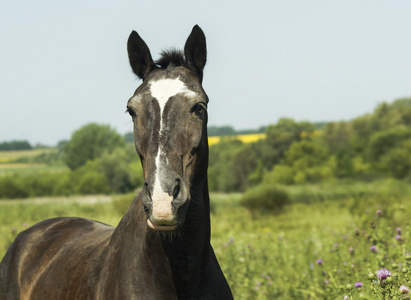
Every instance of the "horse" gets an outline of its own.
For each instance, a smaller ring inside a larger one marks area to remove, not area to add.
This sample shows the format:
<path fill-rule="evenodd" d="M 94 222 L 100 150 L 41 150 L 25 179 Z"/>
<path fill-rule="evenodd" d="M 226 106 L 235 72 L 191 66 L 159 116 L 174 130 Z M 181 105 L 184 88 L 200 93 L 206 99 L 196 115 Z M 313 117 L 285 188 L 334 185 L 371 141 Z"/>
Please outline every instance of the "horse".
<path fill-rule="evenodd" d="M 127 42 L 128 57 L 133 72 L 143 81 L 127 104 L 127 111 L 133 120 L 135 148 L 140 158 L 144 175 L 143 186 L 116 228 L 96 221 L 74 217 L 64 217 L 45 220 L 21 232 L 12 243 L 0 264 L 0 299 L 164 299 L 232 299 L 233 297 L 210 243 L 210 210 L 207 171 L 208 166 L 207 111 L 208 97 L 202 86 L 203 72 L 207 57 L 205 34 L 196 24 L 187 39 L 183 50 L 162 51 L 160 59 L 153 61 L 149 48 L 137 32 L 132 31 Z"/>

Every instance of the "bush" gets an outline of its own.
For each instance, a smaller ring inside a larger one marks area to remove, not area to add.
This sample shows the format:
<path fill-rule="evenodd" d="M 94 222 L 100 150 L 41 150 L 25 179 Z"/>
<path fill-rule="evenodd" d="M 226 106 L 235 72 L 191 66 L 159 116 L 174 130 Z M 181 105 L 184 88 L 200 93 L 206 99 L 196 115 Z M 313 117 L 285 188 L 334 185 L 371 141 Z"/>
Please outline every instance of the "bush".
<path fill-rule="evenodd" d="M 275 186 L 266 184 L 262 184 L 257 186 L 253 188 L 248 189 L 244 194 L 241 200 L 241 204 L 253 212 L 273 213 L 276 214 L 281 213 L 286 205 L 290 203 L 290 198 L 286 191 L 282 189 Z"/>
<path fill-rule="evenodd" d="M 0 177 L 0 198 L 7 198 L 11 199 L 20 198 L 25 198 L 29 196 L 29 193 L 25 187 L 25 186 L 21 179 L 21 176 L 13 175 L 15 176 L 8 176 Z"/>
<path fill-rule="evenodd" d="M 107 125 L 101 125 L 92 123 L 82 127 L 73 133 L 70 141 L 64 147 L 64 152 L 63 159 L 67 166 L 72 170 L 77 169 L 86 164 L 90 160 L 94 160 L 102 156 L 106 152 L 112 153 L 116 148 L 125 146 L 125 142 L 122 136 L 109 126 Z"/>

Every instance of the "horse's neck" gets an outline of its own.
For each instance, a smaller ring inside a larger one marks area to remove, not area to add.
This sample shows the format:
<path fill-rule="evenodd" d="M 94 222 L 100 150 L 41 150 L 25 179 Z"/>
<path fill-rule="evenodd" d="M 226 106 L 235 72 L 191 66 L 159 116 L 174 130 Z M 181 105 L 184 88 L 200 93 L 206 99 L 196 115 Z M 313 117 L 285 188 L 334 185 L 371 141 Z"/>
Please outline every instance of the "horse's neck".
<path fill-rule="evenodd" d="M 123 266 L 129 270 L 128 274 L 136 274 L 144 271 L 138 269 L 149 267 L 149 272 L 158 276 L 166 276 L 171 273 L 177 293 L 182 294 L 189 293 L 189 289 L 195 289 L 199 282 L 209 261 L 210 253 L 210 217 L 207 178 L 200 185 L 192 189 L 192 198 L 187 210 L 185 223 L 180 233 L 160 238 L 159 234 L 148 228 L 145 214 L 140 197 L 134 201 L 114 232 L 109 246 L 112 257 L 108 259 L 114 264 Z M 171 268 L 167 266 L 167 259 Z"/>
<path fill-rule="evenodd" d="M 195 289 L 199 283 L 209 262 L 210 256 L 210 222 L 209 199 L 207 182 L 206 178 L 203 183 L 191 190 L 192 197 L 186 215 L 185 224 L 180 235 L 175 236 L 172 239 L 168 238 L 162 240 L 163 248 L 166 254 L 169 259 L 176 289 L 179 294 L 189 293 L 188 289 Z"/>

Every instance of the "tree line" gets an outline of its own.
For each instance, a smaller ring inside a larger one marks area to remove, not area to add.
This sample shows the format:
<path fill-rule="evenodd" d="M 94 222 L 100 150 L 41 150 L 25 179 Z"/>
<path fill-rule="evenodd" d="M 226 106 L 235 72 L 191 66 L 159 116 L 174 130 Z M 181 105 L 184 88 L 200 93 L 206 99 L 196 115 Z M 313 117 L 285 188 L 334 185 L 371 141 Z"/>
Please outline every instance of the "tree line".
<path fill-rule="evenodd" d="M 25 141 L 12 141 L 8 142 L 4 142 L 0 143 L 0 151 L 6 151 L 25 150 L 29 150 L 33 149 L 29 142 Z"/>
<path fill-rule="evenodd" d="M 308 122 L 299 122 L 285 118 L 279 120 L 277 124 L 271 125 L 266 128 L 266 139 L 250 144 L 244 144 L 237 140 L 228 139 L 210 148 L 209 182 L 212 190 L 228 192 L 233 191 L 244 191 L 250 187 L 263 183 L 284 184 L 301 184 L 349 178 L 357 180 L 371 180 L 383 177 L 392 177 L 398 179 L 411 179 L 411 98 L 403 98 L 390 103 L 380 103 L 372 113 L 363 115 L 350 121 L 328 122 L 319 129 L 315 124 Z"/>
<path fill-rule="evenodd" d="M 281 119 L 275 124 L 265 127 L 266 138 L 254 143 L 244 143 L 232 137 L 224 138 L 217 144 L 210 147 L 209 172 L 209 186 L 211 191 L 230 192 L 242 192 L 260 185 L 293 185 L 343 179 L 365 180 L 369 181 L 383 177 L 390 177 L 403 180 L 411 179 L 411 98 L 403 98 L 393 102 L 379 104 L 372 113 L 366 114 L 349 121 L 322 123 L 299 122 L 288 118 Z M 143 184 L 143 177 L 140 161 L 134 149 L 132 133 L 122 136 L 108 125 L 88 124 L 75 131 L 69 141 L 59 143 L 57 152 L 45 154 L 32 158 L 33 162 L 50 164 L 64 162 L 70 171 L 57 174 L 46 172 L 39 174 L 4 175 L 0 177 L 0 198 L 11 198 L 35 196 L 106 193 L 121 193 L 130 192 Z M 214 134 L 225 132 L 228 136 L 238 132 L 228 126 L 219 128 L 211 126 L 210 133 Z"/>

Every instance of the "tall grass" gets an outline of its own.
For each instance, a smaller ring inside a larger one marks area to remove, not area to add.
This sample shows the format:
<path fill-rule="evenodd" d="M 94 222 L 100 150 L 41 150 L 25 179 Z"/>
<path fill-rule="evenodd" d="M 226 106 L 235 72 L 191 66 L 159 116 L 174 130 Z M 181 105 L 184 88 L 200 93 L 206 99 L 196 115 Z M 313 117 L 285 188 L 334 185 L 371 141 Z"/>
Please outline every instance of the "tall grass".
<path fill-rule="evenodd" d="M 251 212 L 241 204 L 242 194 L 211 194 L 212 244 L 236 299 L 344 299 L 345 295 L 349 299 L 404 299 L 399 289 L 401 285 L 411 286 L 411 267 L 406 254 L 411 251 L 411 194 L 408 185 L 401 182 L 384 181 L 360 185 L 344 183 L 298 187 L 285 187 L 293 203 L 286 206 L 281 214 L 275 215 Z M 36 203 L 30 200 L 0 202 L 0 255 L 4 254 L 9 244 L 19 231 L 43 219 L 58 216 L 78 216 L 95 219 L 113 225 L 117 224 L 134 195 L 129 195 L 113 200 L 91 204 L 87 201 L 61 200 L 54 203 Z M 388 282 L 381 280 L 377 277 L 377 271 L 385 267 L 393 274 Z"/>

